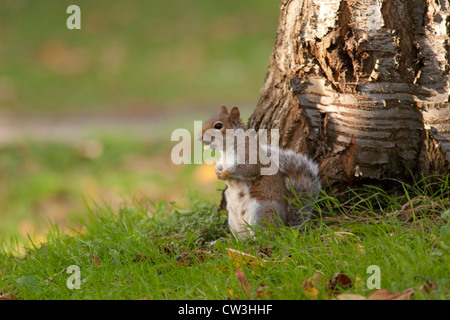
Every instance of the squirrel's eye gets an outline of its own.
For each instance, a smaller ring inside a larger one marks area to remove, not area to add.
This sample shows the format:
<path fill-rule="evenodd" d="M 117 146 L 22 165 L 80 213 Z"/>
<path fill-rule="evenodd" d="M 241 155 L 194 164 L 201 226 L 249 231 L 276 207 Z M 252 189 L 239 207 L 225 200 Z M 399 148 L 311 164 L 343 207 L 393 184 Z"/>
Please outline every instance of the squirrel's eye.
<path fill-rule="evenodd" d="M 221 123 L 216 123 L 214 126 L 214 128 L 219 130 L 223 128 L 223 124 Z"/>

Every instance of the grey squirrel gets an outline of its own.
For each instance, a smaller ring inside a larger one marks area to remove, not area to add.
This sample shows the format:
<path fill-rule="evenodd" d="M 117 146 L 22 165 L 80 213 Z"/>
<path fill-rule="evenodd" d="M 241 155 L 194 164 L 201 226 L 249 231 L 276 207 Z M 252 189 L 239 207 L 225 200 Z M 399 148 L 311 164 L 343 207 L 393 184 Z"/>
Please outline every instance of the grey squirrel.
<path fill-rule="evenodd" d="M 302 201 L 303 206 L 301 210 L 287 199 L 297 202 L 292 190 L 294 190 L 299 199 L 315 199 L 321 187 L 318 171 L 318 165 L 305 155 L 291 150 L 284 150 L 272 145 L 263 144 L 256 151 L 248 149 L 258 138 L 254 135 L 245 134 L 246 127 L 240 118 L 240 110 L 234 106 L 229 113 L 226 106 L 219 107 L 219 113 L 205 122 L 202 128 L 200 139 L 205 147 L 221 151 L 221 158 L 216 164 L 215 170 L 219 179 L 225 180 L 227 187 L 224 193 L 230 229 L 236 237 L 243 238 L 253 234 L 249 226 L 262 226 L 266 223 L 273 223 L 277 225 L 279 221 L 290 226 L 298 226 L 309 217 L 312 207 L 308 201 Z M 264 169 L 269 169 L 269 164 L 264 155 L 279 159 L 277 170 L 268 174 L 261 174 Z M 234 133 L 231 140 L 226 131 Z M 258 160 L 250 161 L 252 156 Z"/>

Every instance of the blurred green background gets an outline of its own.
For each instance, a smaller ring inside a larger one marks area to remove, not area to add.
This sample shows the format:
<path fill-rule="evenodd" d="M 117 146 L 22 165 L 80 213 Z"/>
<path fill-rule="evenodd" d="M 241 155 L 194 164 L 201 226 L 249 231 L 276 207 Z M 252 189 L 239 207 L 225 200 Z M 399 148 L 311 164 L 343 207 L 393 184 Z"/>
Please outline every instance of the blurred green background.
<path fill-rule="evenodd" d="M 178 108 L 180 104 L 217 104 L 224 100 L 230 103 L 237 101 L 254 101 L 264 78 L 276 30 L 279 1 L 273 0 L 222 1 L 216 0 L 166 0 L 130 1 L 98 0 L 94 1 L 30 0 L 2 0 L 0 6 L 0 66 L 1 70 L 0 87 L 0 108 L 39 112 L 63 110 L 140 106 L 150 107 L 167 106 Z M 66 9 L 72 3 L 81 7 L 82 29 L 78 31 L 66 29 Z"/>
<path fill-rule="evenodd" d="M 245 118 L 256 105 L 275 39 L 280 2 L 275 0 L 194 0 L 122 1 L 2 0 L 0 4 L 0 242 L 16 237 L 21 241 L 27 238 L 42 239 L 50 221 L 63 228 L 76 226 L 76 221 L 88 213 L 85 202 L 92 206 L 108 206 L 113 209 L 131 201 L 168 200 L 183 206 L 189 189 L 195 190 L 200 198 L 212 198 L 218 201 L 220 185 L 210 165 L 172 165 L 170 158 L 170 150 L 176 143 L 170 140 L 171 131 L 181 127 L 193 130 L 193 120 L 206 120 L 222 104 L 240 106 Z M 81 30 L 68 30 L 66 9 L 71 3 L 81 7 Z"/>

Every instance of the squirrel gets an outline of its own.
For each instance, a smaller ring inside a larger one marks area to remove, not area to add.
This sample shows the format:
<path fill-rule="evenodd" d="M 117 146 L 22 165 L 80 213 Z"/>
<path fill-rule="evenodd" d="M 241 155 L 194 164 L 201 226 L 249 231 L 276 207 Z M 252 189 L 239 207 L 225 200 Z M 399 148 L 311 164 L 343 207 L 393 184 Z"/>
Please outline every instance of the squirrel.
<path fill-rule="evenodd" d="M 288 226 L 297 226 L 309 218 L 312 210 L 311 200 L 317 196 L 321 187 L 318 165 L 304 154 L 290 150 L 281 149 L 276 146 L 260 143 L 260 147 L 256 150 L 248 150 L 250 146 L 259 139 L 256 135 L 246 133 L 247 128 L 240 118 L 240 110 L 234 106 L 229 113 L 225 106 L 221 106 L 218 113 L 204 123 L 199 140 L 205 145 L 205 149 L 211 149 L 221 151 L 221 158 L 216 162 L 215 171 L 218 178 L 225 181 L 227 187 L 224 192 L 228 221 L 231 231 L 236 238 L 245 238 L 254 234 L 251 226 L 263 226 L 268 223 L 272 223 L 278 226 L 279 221 Z M 276 171 L 262 174 L 264 169 L 269 170 L 267 155 L 278 160 Z M 292 203 L 297 200 L 302 201 L 302 209 Z M 291 190 L 295 190 L 296 197 Z M 227 135 L 233 131 L 233 135 Z"/>

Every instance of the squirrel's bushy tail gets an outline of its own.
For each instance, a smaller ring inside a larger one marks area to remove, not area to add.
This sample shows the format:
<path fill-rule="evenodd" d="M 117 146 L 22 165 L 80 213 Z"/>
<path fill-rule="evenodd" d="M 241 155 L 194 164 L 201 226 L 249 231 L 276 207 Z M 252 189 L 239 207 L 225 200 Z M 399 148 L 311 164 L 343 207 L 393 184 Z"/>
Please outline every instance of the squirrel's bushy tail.
<path fill-rule="evenodd" d="M 297 197 L 301 201 L 302 209 L 290 202 L 288 204 L 288 211 L 287 224 L 292 226 L 299 225 L 304 221 L 309 219 L 313 206 L 310 201 L 318 197 L 321 187 L 318 165 L 307 156 L 301 153 L 290 150 L 280 150 L 279 159 L 279 170 L 284 176 L 287 190 L 289 194 L 289 198 L 298 203 Z M 297 196 L 293 195 L 292 188 Z"/>

